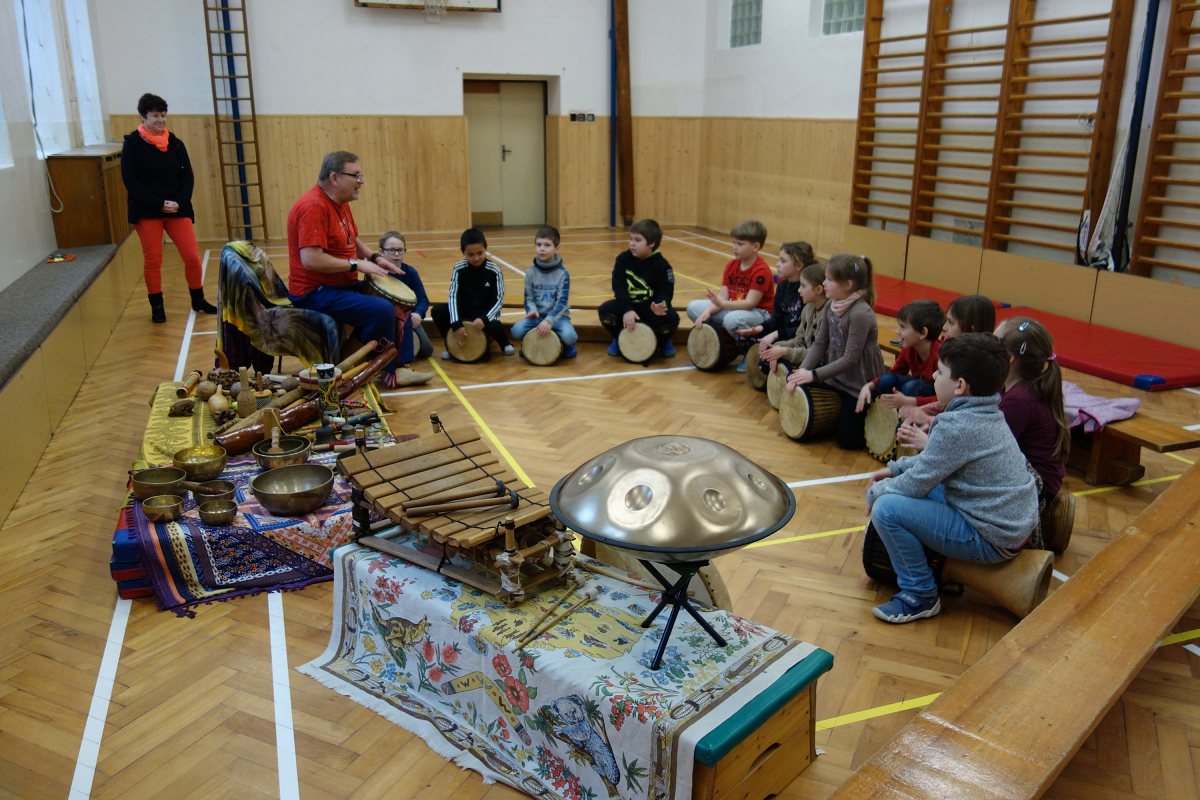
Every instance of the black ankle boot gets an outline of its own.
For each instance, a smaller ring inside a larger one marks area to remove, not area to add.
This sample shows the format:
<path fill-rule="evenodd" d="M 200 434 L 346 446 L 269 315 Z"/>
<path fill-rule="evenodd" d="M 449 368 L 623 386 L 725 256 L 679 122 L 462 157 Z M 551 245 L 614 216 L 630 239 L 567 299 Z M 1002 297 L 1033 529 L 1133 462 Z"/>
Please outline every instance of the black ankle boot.
<path fill-rule="evenodd" d="M 195 289 L 189 289 L 191 297 L 191 306 L 194 311 L 210 314 L 214 314 L 218 313 L 218 309 L 204 298 L 204 291 L 202 287 Z"/>
<path fill-rule="evenodd" d="M 152 311 L 152 323 L 166 323 L 166 316 L 163 301 L 163 295 L 160 293 L 148 294 L 149 301 Z"/>

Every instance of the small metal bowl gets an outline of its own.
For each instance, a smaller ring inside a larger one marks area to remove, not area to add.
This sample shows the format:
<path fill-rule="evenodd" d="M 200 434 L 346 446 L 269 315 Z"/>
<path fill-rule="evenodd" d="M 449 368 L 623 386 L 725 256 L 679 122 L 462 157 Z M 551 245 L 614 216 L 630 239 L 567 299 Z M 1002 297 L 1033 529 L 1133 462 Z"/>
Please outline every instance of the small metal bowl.
<path fill-rule="evenodd" d="M 262 506 L 275 516 L 300 516 L 311 512 L 324 504 L 332 488 L 334 473 L 329 467 L 317 464 L 301 464 L 272 469 L 255 476 L 250 483 L 251 491 Z"/>
<path fill-rule="evenodd" d="M 191 487 L 194 502 L 198 506 L 210 501 L 223 500 L 235 500 L 235 483 L 225 480 L 208 480 L 199 485 L 201 490 L 197 491 L 195 487 Z"/>
<path fill-rule="evenodd" d="M 280 448 L 285 452 L 277 454 L 271 454 L 267 452 L 273 446 L 269 438 L 260 441 L 253 445 L 252 450 L 256 461 L 263 470 L 271 470 L 288 466 L 305 464 L 311 452 L 312 442 L 305 436 L 281 436 L 280 441 Z"/>
<path fill-rule="evenodd" d="M 182 469 L 175 467 L 161 467 L 141 470 L 131 473 L 131 483 L 134 496 L 138 499 L 143 501 L 151 497 L 159 495 L 178 495 L 180 490 L 180 484 L 186 477 L 186 472 Z"/>
<path fill-rule="evenodd" d="M 229 525 L 236 517 L 238 506 L 233 500 L 211 500 L 201 504 L 198 508 L 199 517 L 204 524 L 211 527 L 221 527 Z"/>
<path fill-rule="evenodd" d="M 180 450 L 173 455 L 173 465 L 185 471 L 189 480 L 196 481 L 207 481 L 215 478 L 223 471 L 228 457 L 225 448 L 215 444 L 190 447 Z"/>
<path fill-rule="evenodd" d="M 183 499 L 177 495 L 157 495 L 145 499 L 142 504 L 142 511 L 146 518 L 151 522 L 157 523 L 174 521 L 179 517 L 182 510 Z"/>

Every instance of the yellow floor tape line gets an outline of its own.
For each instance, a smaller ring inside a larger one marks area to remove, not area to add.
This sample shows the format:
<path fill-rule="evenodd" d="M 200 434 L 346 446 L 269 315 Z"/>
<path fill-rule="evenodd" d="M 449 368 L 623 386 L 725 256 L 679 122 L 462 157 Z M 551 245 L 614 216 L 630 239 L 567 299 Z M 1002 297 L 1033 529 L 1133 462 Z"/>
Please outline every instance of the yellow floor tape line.
<path fill-rule="evenodd" d="M 856 532 L 865 530 L 865 523 L 864 525 L 821 532 L 760 541 L 747 545 L 745 549 L 763 547 L 783 544 L 787 543 L 833 536 Z"/>
<path fill-rule="evenodd" d="M 513 470 L 516 475 L 528 486 L 532 488 L 536 485 L 516 461 L 503 444 L 442 368 L 433 358 L 428 358 L 429 362 L 444 382 L 450 391 L 458 400 L 478 426 L 480 430 L 495 447 L 501 456 Z"/>
<path fill-rule="evenodd" d="M 1200 638 L 1200 628 L 1172 634 L 1164 638 L 1159 644 L 1161 646 L 1173 645 L 1194 639 Z"/>
<path fill-rule="evenodd" d="M 935 693 L 899 702 L 818 721 L 814 724 L 816 731 L 820 731 L 855 723 L 911 709 L 925 707 L 934 701 L 942 692 Z"/>
<path fill-rule="evenodd" d="M 1180 473 L 1156 478 L 1139 480 L 1127 485 L 1133 487 L 1149 485 L 1176 480 L 1181 477 Z M 1092 489 L 1073 492 L 1074 496 L 1079 497 L 1109 492 L 1118 490 L 1128 487 L 1122 486 L 1106 486 Z"/>

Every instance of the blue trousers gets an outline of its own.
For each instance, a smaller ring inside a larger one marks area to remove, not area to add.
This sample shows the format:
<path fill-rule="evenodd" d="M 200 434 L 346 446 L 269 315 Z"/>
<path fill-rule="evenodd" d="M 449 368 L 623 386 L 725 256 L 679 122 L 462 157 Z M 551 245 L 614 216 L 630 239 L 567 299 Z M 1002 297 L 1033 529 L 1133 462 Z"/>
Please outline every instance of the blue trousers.
<path fill-rule="evenodd" d="M 945 502 L 942 486 L 938 486 L 924 499 L 895 494 L 884 494 L 873 505 L 871 519 L 887 549 L 901 589 L 924 598 L 935 597 L 939 591 L 925 555 L 925 547 L 949 557 L 971 562 L 988 564 L 1001 562 L 1007 559 L 979 534 L 961 514 Z"/>
<path fill-rule="evenodd" d="M 396 336 L 396 318 L 392 303 L 381 297 L 363 293 L 354 286 L 346 287 L 319 286 L 309 294 L 290 297 L 295 306 L 327 314 L 339 324 L 352 326 L 355 336 L 364 343 L 373 340 L 395 342 Z M 407 327 L 402 341 L 396 343 L 399 351 L 398 363 L 409 363 L 412 359 L 413 347 L 412 333 Z M 395 371 L 394 363 L 384 371 Z"/>
<path fill-rule="evenodd" d="M 911 397 L 930 396 L 934 394 L 932 383 L 915 377 L 891 372 L 885 372 L 880 377 L 878 387 L 878 395 L 890 394 L 895 390 L 899 390 L 901 394 Z"/>
<path fill-rule="evenodd" d="M 569 319 L 561 316 L 552 327 L 553 332 L 558 335 L 565 349 L 573 345 L 578 341 L 578 335 Z M 510 332 L 512 339 L 519 341 L 529 332 L 538 326 L 542 320 L 522 317 L 511 326 Z"/>

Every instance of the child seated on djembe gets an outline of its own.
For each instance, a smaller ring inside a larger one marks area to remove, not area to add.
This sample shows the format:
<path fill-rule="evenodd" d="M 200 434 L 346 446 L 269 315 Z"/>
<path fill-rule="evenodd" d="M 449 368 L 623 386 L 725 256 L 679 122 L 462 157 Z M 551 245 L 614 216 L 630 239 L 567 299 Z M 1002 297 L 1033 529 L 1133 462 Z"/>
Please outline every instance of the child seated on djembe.
<path fill-rule="evenodd" d="M 497 344 L 506 356 L 516 352 L 504 331 L 499 319 L 504 297 L 504 283 L 502 270 L 487 256 L 487 242 L 485 234 L 477 228 L 469 228 L 460 235 L 460 248 L 464 258 L 453 267 L 447 302 L 434 305 L 432 312 L 434 322 L 443 337 L 455 336 L 461 346 L 467 337 L 463 326 L 469 325 L 481 330 L 486 336 Z M 451 355 L 448 348 L 441 353 L 442 359 L 449 359 Z"/>

